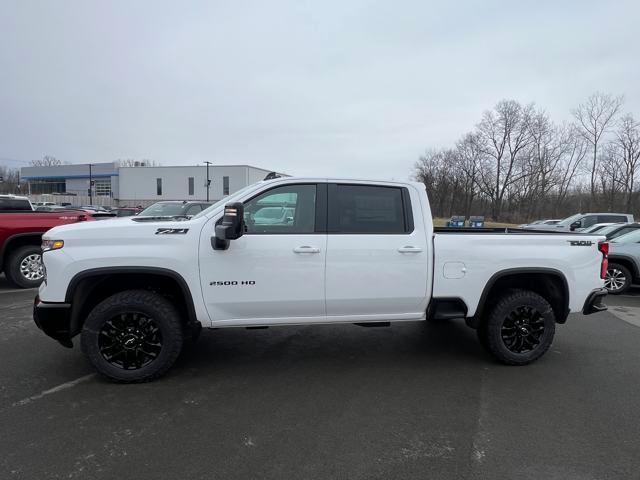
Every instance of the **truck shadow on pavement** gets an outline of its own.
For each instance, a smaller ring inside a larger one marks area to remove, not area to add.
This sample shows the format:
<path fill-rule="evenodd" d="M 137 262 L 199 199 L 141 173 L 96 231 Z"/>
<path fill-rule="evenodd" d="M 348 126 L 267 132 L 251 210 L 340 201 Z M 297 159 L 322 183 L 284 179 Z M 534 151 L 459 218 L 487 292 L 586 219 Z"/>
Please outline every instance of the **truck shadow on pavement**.
<path fill-rule="evenodd" d="M 254 365 L 260 369 L 279 368 L 329 367 L 333 366 L 343 368 L 365 366 L 369 368 L 387 368 L 399 365 L 413 364 L 417 366 L 442 362 L 450 366 L 454 364 L 475 364 L 479 361 L 493 363 L 490 356 L 486 354 L 476 339 L 475 331 L 469 328 L 460 320 L 436 323 L 415 322 L 395 324 L 390 327 L 361 327 L 350 325 L 296 327 L 274 327 L 262 330 L 250 330 L 235 328 L 204 331 L 197 343 L 186 348 L 174 367 L 173 372 L 185 369 L 206 373 L 244 366 Z"/>

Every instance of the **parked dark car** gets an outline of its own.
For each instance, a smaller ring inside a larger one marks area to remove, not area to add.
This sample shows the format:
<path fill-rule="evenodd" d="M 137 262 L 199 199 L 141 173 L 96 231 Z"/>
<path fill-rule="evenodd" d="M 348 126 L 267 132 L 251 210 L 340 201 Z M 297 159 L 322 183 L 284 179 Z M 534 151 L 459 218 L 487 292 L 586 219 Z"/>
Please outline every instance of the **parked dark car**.
<path fill-rule="evenodd" d="M 137 215 L 143 217 L 189 217 L 194 215 L 209 207 L 213 203 L 189 201 L 161 201 L 149 206 Z"/>

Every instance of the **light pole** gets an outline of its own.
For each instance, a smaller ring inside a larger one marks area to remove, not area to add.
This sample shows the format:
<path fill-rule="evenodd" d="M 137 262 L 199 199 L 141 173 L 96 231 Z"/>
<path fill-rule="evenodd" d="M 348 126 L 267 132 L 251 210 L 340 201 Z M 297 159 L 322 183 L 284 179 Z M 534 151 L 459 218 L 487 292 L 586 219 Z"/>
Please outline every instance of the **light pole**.
<path fill-rule="evenodd" d="M 209 165 L 213 163 L 209 161 L 205 161 L 206 167 L 206 177 L 207 175 L 206 184 L 206 201 L 209 202 L 209 198 L 210 183 L 211 183 L 209 175 Z"/>
<path fill-rule="evenodd" d="M 90 202 L 88 203 L 91 205 L 93 205 L 92 196 L 92 165 L 90 162 L 89 167 L 89 192 L 88 190 Z"/>

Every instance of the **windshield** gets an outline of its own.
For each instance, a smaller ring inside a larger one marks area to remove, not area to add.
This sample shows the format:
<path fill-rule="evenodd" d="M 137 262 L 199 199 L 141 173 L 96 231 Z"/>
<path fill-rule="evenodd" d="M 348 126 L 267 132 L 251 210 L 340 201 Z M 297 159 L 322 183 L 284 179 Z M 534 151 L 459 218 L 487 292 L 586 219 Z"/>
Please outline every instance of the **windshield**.
<path fill-rule="evenodd" d="M 213 211 L 217 208 L 226 204 L 234 201 L 241 196 L 246 192 L 256 187 L 257 184 L 253 184 L 245 187 L 228 196 L 223 198 L 212 205 L 206 209 L 200 212 L 192 218 L 199 218 L 202 216 L 204 216 Z"/>
<path fill-rule="evenodd" d="M 163 216 L 173 216 L 182 215 L 184 212 L 184 203 L 157 203 L 152 205 L 141 212 L 138 216 L 152 216 L 156 217 Z"/>
<path fill-rule="evenodd" d="M 581 214 L 576 214 L 574 215 L 569 217 L 565 219 L 558 222 L 558 225 L 567 226 L 571 225 L 572 223 L 581 218 L 585 215 Z"/>
<path fill-rule="evenodd" d="M 614 239 L 611 243 L 627 244 L 640 242 L 640 228 L 634 231 L 621 236 Z"/>

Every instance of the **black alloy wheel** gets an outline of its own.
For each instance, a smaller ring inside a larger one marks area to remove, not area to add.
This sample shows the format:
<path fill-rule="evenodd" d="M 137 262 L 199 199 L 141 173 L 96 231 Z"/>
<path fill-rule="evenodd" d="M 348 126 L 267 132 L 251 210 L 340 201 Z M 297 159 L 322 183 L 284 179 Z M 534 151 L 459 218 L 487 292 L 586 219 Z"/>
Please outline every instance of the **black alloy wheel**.
<path fill-rule="evenodd" d="M 112 295 L 101 302 L 90 312 L 82 328 L 81 341 L 82 350 L 98 372 L 113 381 L 127 383 L 151 381 L 163 375 L 171 368 L 181 351 L 184 343 L 184 322 L 179 312 L 171 300 L 158 293 L 142 290 L 127 290 Z"/>
<path fill-rule="evenodd" d="M 547 299 L 535 292 L 522 289 L 511 289 L 504 292 L 491 308 L 478 327 L 477 332 L 481 344 L 486 349 L 500 362 L 509 365 L 524 365 L 532 362 L 543 356 L 552 344 L 555 333 L 555 327 L 556 319 L 554 311 Z"/>
<path fill-rule="evenodd" d="M 127 312 L 116 316 L 106 321 L 100 331 L 98 341 L 100 353 L 106 361 L 112 365 L 125 370 L 139 369 L 148 365 L 157 358 L 162 348 L 162 335 L 158 326 L 152 318 L 140 312 Z"/>
<path fill-rule="evenodd" d="M 545 322 L 541 313 L 532 306 L 525 305 L 515 307 L 507 316 L 503 322 L 501 330 L 501 337 L 506 348 L 510 351 L 519 354 L 531 352 L 539 345 L 545 329 Z"/>

